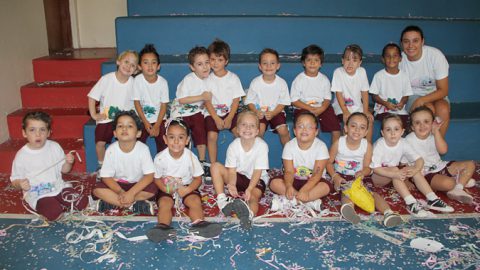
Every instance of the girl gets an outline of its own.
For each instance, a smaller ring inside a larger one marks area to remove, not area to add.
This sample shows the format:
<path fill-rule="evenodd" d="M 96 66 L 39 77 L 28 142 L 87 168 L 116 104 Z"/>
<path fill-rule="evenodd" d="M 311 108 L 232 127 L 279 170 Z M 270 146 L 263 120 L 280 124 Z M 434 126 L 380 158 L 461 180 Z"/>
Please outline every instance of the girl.
<path fill-rule="evenodd" d="M 365 69 L 361 67 L 363 52 L 359 45 L 353 44 L 346 47 L 343 54 L 342 61 L 343 66 L 336 69 L 333 75 L 331 91 L 334 92 L 336 97 L 332 106 L 334 107 L 335 113 L 344 124 L 352 113 L 357 112 L 363 112 L 368 118 L 369 125 L 366 135 L 369 142 L 372 140 L 373 128 L 373 117 L 369 110 L 369 96 L 368 98 L 369 85 L 367 75 Z"/>
<path fill-rule="evenodd" d="M 383 137 L 378 139 L 374 146 L 372 162 L 370 166 L 374 172 L 372 179 L 375 186 L 383 186 L 392 183 L 395 189 L 405 201 L 408 212 L 417 217 L 424 217 L 428 216 L 429 212 L 422 209 L 420 205 L 417 201 L 411 194 L 405 182 L 408 178 L 412 178 L 417 188 L 427 197 L 428 203 L 427 208 L 443 212 L 452 212 L 453 208 L 447 205 L 434 193 L 426 180 L 423 176 L 422 171 L 424 162 L 422 158 L 402 137 L 404 130 L 402 126 L 402 121 L 398 115 L 391 114 L 384 117 L 382 122 L 381 133 Z M 405 166 L 399 167 L 402 157 L 410 162 L 414 166 Z"/>
<path fill-rule="evenodd" d="M 372 145 L 364 138 L 368 131 L 369 124 L 369 120 L 367 116 L 360 112 L 355 112 L 349 116 L 344 127 L 344 131 L 346 135 L 342 136 L 339 140 L 333 143 L 330 149 L 330 158 L 327 164 L 327 170 L 331 177 L 334 183 L 335 190 L 339 190 L 341 185 L 354 180 L 359 177 L 363 177 L 369 175 L 371 171 L 369 167 L 372 155 Z M 388 227 L 392 227 L 402 223 L 401 217 L 392 211 L 385 200 L 375 192 L 372 193 L 375 201 L 375 208 L 384 214 L 383 224 Z M 352 201 L 343 195 L 341 197 L 342 205 L 340 211 L 342 216 L 351 223 L 356 224 L 360 222 L 360 218 L 355 211 Z"/>
<path fill-rule="evenodd" d="M 200 193 L 198 189 L 202 183 L 203 168 L 197 157 L 188 149 L 184 147 L 190 143 L 190 132 L 185 122 L 179 119 L 174 119 L 167 123 L 166 133 L 163 137 L 167 148 L 156 155 L 154 162 L 155 170 L 154 181 L 160 190 L 158 196 L 158 225 L 147 232 L 147 238 L 154 242 L 159 242 L 168 238 L 174 233 L 174 229 L 170 226 L 172 219 L 172 208 L 174 205 L 173 193 L 177 194 L 188 209 L 188 215 L 193 223 L 190 229 L 191 232 L 207 238 L 215 237 L 221 233 L 222 229 L 221 225 L 205 221 L 203 211 Z"/>
<path fill-rule="evenodd" d="M 423 169 L 423 174 L 433 189 L 435 190 L 447 192 L 448 197 L 463 203 L 473 203 L 473 197 L 464 191 L 464 187 L 473 187 L 476 181 L 471 177 L 475 171 L 475 165 L 473 161 L 443 161 L 440 156 L 447 152 L 448 146 L 440 130 L 444 122 L 437 122 L 432 111 L 427 106 L 421 106 L 414 109 L 411 113 L 411 127 L 413 131 L 405 138 L 419 153 L 425 161 Z"/>
<path fill-rule="evenodd" d="M 132 100 L 133 80 L 132 76 L 137 69 L 138 55 L 135 51 L 128 50 L 121 53 L 117 58 L 117 71 L 106 74 L 100 78 L 100 79 L 91 90 L 88 95 L 88 103 L 90 116 L 96 121 L 95 135 L 96 151 L 98 161 L 97 176 L 97 181 L 99 181 L 98 174 L 102 166 L 105 154 L 105 145 L 110 143 L 113 138 L 113 129 L 112 122 L 117 112 L 121 110 L 127 111 L 134 108 Z M 97 113 L 96 102 L 100 102 L 99 110 Z"/>
<path fill-rule="evenodd" d="M 321 198 L 329 194 L 333 189 L 331 183 L 322 178 L 329 155 L 328 150 L 325 144 L 317 138 L 318 132 L 318 118 L 313 114 L 309 112 L 302 112 L 296 118 L 294 124 L 294 133 L 296 137 L 287 143 L 284 148 L 282 156 L 284 167 L 284 173 L 283 177 L 271 179 L 269 187 L 272 191 L 278 195 L 285 196 L 289 200 L 295 200 L 305 203 L 315 210 L 320 211 L 321 202 Z"/>
<path fill-rule="evenodd" d="M 230 144 L 227 150 L 225 166 L 218 162 L 212 165 L 211 169 L 213 185 L 217 196 L 217 205 L 224 215 L 230 216 L 231 212 L 235 212 L 239 219 L 242 227 L 246 229 L 250 228 L 253 216 L 258 212 L 258 206 L 260 198 L 262 197 L 269 179 L 266 170 L 269 168 L 268 163 L 268 145 L 260 138 L 256 136 L 259 134 L 259 120 L 255 112 L 249 111 L 244 111 L 238 115 L 237 125 L 239 137 Z M 226 184 L 231 196 L 236 197 L 236 199 L 226 196 L 223 189 Z M 247 203 L 240 199 L 239 192 L 244 192 L 244 198 Z"/>
<path fill-rule="evenodd" d="M 382 55 L 382 61 L 386 67 L 375 74 L 370 88 L 370 92 L 373 96 L 375 103 L 374 109 L 375 115 L 375 119 L 381 120 L 390 113 L 398 115 L 402 121 L 403 127 L 407 127 L 408 117 L 408 113 L 405 108 L 408 98 L 412 93 L 409 79 L 407 74 L 399 69 L 399 64 L 402 60 L 400 47 L 394 43 L 389 43 L 383 48 Z"/>

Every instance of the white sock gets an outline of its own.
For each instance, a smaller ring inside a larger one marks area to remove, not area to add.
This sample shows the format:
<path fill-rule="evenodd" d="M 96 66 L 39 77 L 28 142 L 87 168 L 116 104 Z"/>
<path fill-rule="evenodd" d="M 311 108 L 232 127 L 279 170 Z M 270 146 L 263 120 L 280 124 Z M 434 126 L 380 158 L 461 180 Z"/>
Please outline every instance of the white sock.
<path fill-rule="evenodd" d="M 416 203 L 417 201 L 411 194 L 409 195 L 407 195 L 404 199 L 405 203 L 408 205 L 410 205 Z"/>
<path fill-rule="evenodd" d="M 456 184 L 457 185 L 453 188 L 455 189 L 462 190 L 464 189 L 464 185 L 460 183 Z"/>
<path fill-rule="evenodd" d="M 431 192 L 425 195 L 428 201 L 432 201 L 438 199 L 438 196 L 433 192 Z"/>
<path fill-rule="evenodd" d="M 383 216 L 386 216 L 390 214 L 393 214 L 393 211 L 390 209 L 386 209 L 388 210 L 385 210 L 383 214 L 385 215 Z"/>
<path fill-rule="evenodd" d="M 226 205 L 227 203 L 227 198 L 225 194 L 226 193 L 221 193 L 217 195 L 217 205 L 221 211 Z"/>

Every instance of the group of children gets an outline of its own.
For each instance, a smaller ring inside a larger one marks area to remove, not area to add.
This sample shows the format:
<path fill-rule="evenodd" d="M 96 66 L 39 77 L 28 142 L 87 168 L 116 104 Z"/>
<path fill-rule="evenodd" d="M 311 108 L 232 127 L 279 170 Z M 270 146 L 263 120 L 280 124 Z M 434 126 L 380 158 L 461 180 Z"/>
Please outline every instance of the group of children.
<path fill-rule="evenodd" d="M 241 99 L 245 94 L 238 76 L 226 69 L 230 58 L 230 49 L 227 43 L 216 39 L 208 48 L 196 47 L 189 52 L 188 59 L 191 72 L 180 82 L 167 120 L 168 82 L 156 73 L 160 70 L 159 56 L 153 45 L 146 45 L 138 55 L 133 51 L 122 52 L 117 59 L 117 71 L 104 75 L 88 94 L 90 114 L 97 123 L 95 134 L 96 149 L 99 167 L 93 194 L 98 212 L 116 208 L 128 208 L 137 213 L 154 215 L 154 199 L 158 204 L 158 225 L 146 232 L 149 239 L 158 243 L 174 234 L 171 209 L 177 199 L 184 204 L 192 221 L 190 231 L 206 238 L 217 235 L 222 231 L 221 225 L 205 221 L 199 189 L 203 175 L 211 178 L 217 197 L 217 205 L 224 215 L 237 214 L 243 228 L 250 228 L 253 216 L 257 214 L 259 201 L 267 187 L 277 195 L 274 199 L 275 208 L 280 209 L 287 205 L 304 204 L 320 212 L 322 197 L 340 190 L 354 179 L 372 175 L 371 189 L 391 184 L 404 200 L 410 214 L 421 217 L 428 216 L 430 210 L 449 212 L 455 211 L 439 198 L 434 191 L 445 191 L 451 199 L 470 204 L 473 199 L 463 188 L 476 185 L 472 177 L 475 170 L 474 161 L 446 162 L 439 156 L 447 152 L 447 144 L 439 130 L 441 126 L 429 108 L 421 105 L 410 113 L 411 124 L 407 127 L 408 112 L 405 105 L 411 92 L 410 81 L 400 69 L 401 53 L 399 45 L 388 43 L 382 51 L 382 60 L 386 67 L 376 74 L 370 87 L 362 61 L 362 49 L 357 45 L 346 46 L 342 58 L 342 66 L 335 70 L 331 86 L 327 77 L 319 72 L 324 59 L 323 49 L 313 44 L 303 49 L 301 59 L 304 69 L 293 81 L 290 93 L 286 82 L 275 73 L 280 69 L 279 55 L 274 49 L 265 49 L 260 53 L 258 66 L 262 74 L 252 80 L 244 101 L 249 109 L 237 114 Z M 60 176 L 71 169 L 74 159 L 71 153 L 64 155 L 59 145 L 49 139 L 51 117 L 41 112 L 26 114 L 23 123 L 23 133 L 28 142 L 18 153 L 13 164 L 11 179 L 14 186 L 24 191 L 26 200 L 33 209 L 51 221 L 60 218 L 65 207 L 73 202 L 65 200 L 65 193 L 72 192 Z M 268 126 L 279 135 L 283 148 L 283 174 L 269 179 L 268 145 L 262 138 Z M 384 214 L 384 225 L 397 226 L 402 220 L 378 193 L 373 192 L 376 209 Z M 237 137 L 228 147 L 224 165 L 217 161 L 218 132 L 227 129 Z M 351 200 L 341 195 L 341 214 L 349 222 L 358 223 L 360 219 Z M 285 106 L 294 105 L 294 130 L 295 138 L 291 139 L 286 121 Z M 382 119 L 381 137 L 372 147 L 373 118 Z M 158 153 L 153 160 L 145 143 L 148 136 L 155 138 Z M 427 197 L 427 205 L 423 207 L 409 191 L 414 186 Z M 332 142 L 330 149 L 317 137 L 320 131 L 331 132 Z M 75 208 L 80 210 L 86 207 L 88 199 L 81 195 L 74 203 Z M 369 91 L 375 100 L 374 117 L 369 110 Z M 198 151 L 198 157 L 187 148 L 191 139 Z M 402 137 L 409 126 L 412 131 L 407 137 Z M 331 92 L 335 93 L 335 100 L 331 105 Z M 211 165 L 206 162 L 207 147 Z M 132 78 L 138 67 L 141 73 Z"/>

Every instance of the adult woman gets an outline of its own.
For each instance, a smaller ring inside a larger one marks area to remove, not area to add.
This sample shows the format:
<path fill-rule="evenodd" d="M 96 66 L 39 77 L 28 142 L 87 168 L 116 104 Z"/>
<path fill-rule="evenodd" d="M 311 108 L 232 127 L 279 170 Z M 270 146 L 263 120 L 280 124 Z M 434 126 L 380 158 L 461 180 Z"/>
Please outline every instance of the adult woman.
<path fill-rule="evenodd" d="M 409 97 L 407 105 L 407 110 L 411 111 L 417 107 L 424 105 L 428 107 L 439 117 L 443 123 L 439 131 L 445 136 L 450 120 L 450 105 L 448 99 L 448 94 L 449 88 L 448 81 L 449 65 L 445 57 L 441 51 L 433 47 L 424 45 L 424 39 L 423 32 L 420 27 L 411 25 L 406 27 L 402 32 L 400 41 L 403 49 L 402 60 L 399 67 L 408 74 L 414 95 Z"/>

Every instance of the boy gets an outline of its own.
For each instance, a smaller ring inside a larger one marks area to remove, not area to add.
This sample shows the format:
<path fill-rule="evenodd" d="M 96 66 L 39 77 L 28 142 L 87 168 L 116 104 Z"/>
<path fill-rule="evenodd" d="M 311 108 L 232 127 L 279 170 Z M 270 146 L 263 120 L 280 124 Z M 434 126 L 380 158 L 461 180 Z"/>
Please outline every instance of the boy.
<path fill-rule="evenodd" d="M 323 74 L 319 72 L 324 60 L 324 50 L 316 45 L 311 45 L 302 49 L 301 61 L 305 71 L 301 73 L 292 81 L 291 96 L 292 105 L 295 107 L 294 114 L 295 119 L 301 113 L 305 111 L 311 112 L 318 118 L 322 132 L 330 132 L 332 142 L 336 141 L 340 136 L 340 124 L 330 103 L 331 99 L 330 82 L 328 78 Z"/>
<path fill-rule="evenodd" d="M 131 208 L 135 214 L 142 214 L 153 215 L 153 203 L 147 200 L 155 196 L 157 189 L 153 182 L 154 166 L 148 147 L 141 142 L 137 142 L 143 128 L 143 124 L 135 112 L 135 110 L 118 112 L 113 122 L 114 129 L 113 134 L 118 139 L 107 148 L 105 156 L 105 160 L 100 172 L 102 182 L 98 182 L 93 190 L 94 197 L 98 198 L 96 208 L 97 212 L 104 212 L 118 207 L 123 208 Z"/>
<path fill-rule="evenodd" d="M 278 52 L 270 48 L 266 48 L 259 54 L 259 69 L 263 74 L 253 79 L 250 85 L 245 102 L 250 110 L 256 113 L 260 121 L 259 134 L 262 138 L 269 124 L 274 131 L 279 134 L 282 145 L 284 145 L 290 140 L 290 136 L 286 122 L 286 116 L 284 111 L 284 107 L 290 105 L 290 98 L 288 90 L 288 86 L 285 80 L 275 74 L 280 68 L 279 57 Z"/>
<path fill-rule="evenodd" d="M 63 150 L 59 144 L 48 139 L 51 133 L 51 117 L 47 114 L 43 112 L 29 112 L 23 117 L 22 130 L 23 137 L 27 139 L 27 143 L 18 151 L 13 162 L 11 175 L 10 179 L 14 187 L 23 191 L 24 198 L 30 207 L 39 214 L 45 217 L 47 220 L 52 221 L 60 219 L 65 211 L 71 207 L 71 202 L 67 202 L 61 194 L 76 193 L 71 185 L 62 179 L 62 173 L 68 173 L 72 168 L 74 161 L 74 157 L 71 152 L 65 155 Z M 78 210 L 82 210 L 88 205 L 88 198 L 85 196 L 80 196 L 73 204 L 74 208 Z"/>
<path fill-rule="evenodd" d="M 191 131 L 194 144 L 197 147 L 199 159 L 203 167 L 207 167 L 206 160 L 206 145 L 207 141 L 204 117 L 203 113 L 205 101 L 211 101 L 212 94 L 208 89 L 205 80 L 210 75 L 210 63 L 207 49 L 204 47 L 195 47 L 190 50 L 188 55 L 189 65 L 192 72 L 186 75 L 177 87 L 176 98 L 172 105 L 170 117 L 175 118 L 181 117 L 183 121 L 187 124 Z"/>
<path fill-rule="evenodd" d="M 229 129 L 236 137 L 236 126 L 237 110 L 239 106 L 240 98 L 245 95 L 241 82 L 237 75 L 225 69 L 229 62 L 230 52 L 230 47 L 226 42 L 219 40 L 215 40 L 208 48 L 210 59 L 210 65 L 213 71 L 206 80 L 209 91 L 212 93 L 212 100 L 205 102 L 206 110 L 205 117 L 205 124 L 207 132 L 207 145 L 209 157 L 212 164 L 217 161 L 217 146 L 218 134 L 220 130 Z M 211 178 L 209 170 L 205 170 L 206 179 Z"/>
<path fill-rule="evenodd" d="M 246 229 L 250 228 L 253 216 L 258 212 L 258 204 L 265 191 L 269 178 L 266 170 L 269 169 L 268 160 L 268 146 L 262 139 L 257 137 L 259 130 L 259 121 L 257 115 L 251 111 L 244 111 L 238 115 L 238 119 L 237 123 L 239 138 L 235 139 L 228 147 L 226 157 L 225 166 L 218 162 L 212 165 L 211 169 L 213 185 L 217 196 L 217 205 L 224 215 L 229 216 L 233 210 L 239 218 L 242 227 Z M 237 198 L 226 197 L 224 190 L 225 183 L 226 184 L 230 195 Z M 239 198 L 239 192 L 244 192 L 243 197 L 245 201 Z"/>

